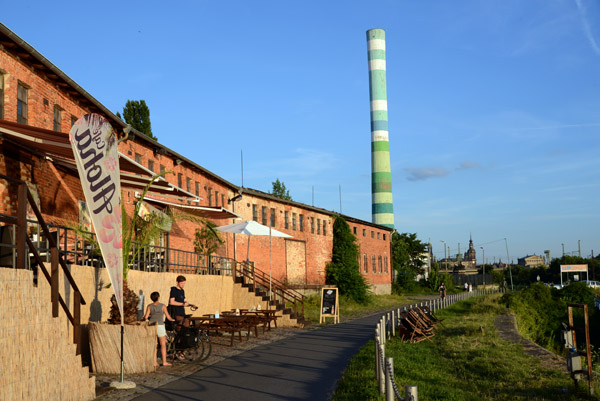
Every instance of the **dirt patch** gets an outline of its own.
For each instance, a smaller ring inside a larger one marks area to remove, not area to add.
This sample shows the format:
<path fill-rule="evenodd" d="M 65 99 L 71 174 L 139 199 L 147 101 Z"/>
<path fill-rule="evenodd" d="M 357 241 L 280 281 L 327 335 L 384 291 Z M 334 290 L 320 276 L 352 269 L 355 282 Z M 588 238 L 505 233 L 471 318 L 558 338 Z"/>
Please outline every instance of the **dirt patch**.
<path fill-rule="evenodd" d="M 496 317 L 494 324 L 497 329 L 500 336 L 503 340 L 522 345 L 524 352 L 537 358 L 541 361 L 541 366 L 545 368 L 562 371 L 564 373 L 569 374 L 567 368 L 567 364 L 565 359 L 529 340 L 522 337 L 519 333 L 517 327 L 516 319 L 514 315 L 504 314 Z"/>

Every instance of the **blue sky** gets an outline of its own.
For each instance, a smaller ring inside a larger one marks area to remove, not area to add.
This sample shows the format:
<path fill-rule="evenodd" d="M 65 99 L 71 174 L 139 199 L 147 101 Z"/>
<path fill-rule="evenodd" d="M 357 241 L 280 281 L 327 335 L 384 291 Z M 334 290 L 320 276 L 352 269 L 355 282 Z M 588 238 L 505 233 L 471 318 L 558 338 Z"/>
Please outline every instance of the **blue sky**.
<path fill-rule="evenodd" d="M 506 257 L 506 237 L 511 259 L 550 249 L 553 256 L 577 251 L 580 240 L 582 256 L 600 252 L 598 199 L 600 191 L 600 3 L 582 0 L 514 0 L 492 1 L 459 0 L 448 1 L 301 1 L 182 1 L 171 4 L 154 1 L 61 2 L 57 4 L 33 1 L 27 12 L 15 5 L 3 8 L 1 21 L 114 112 L 121 110 L 127 99 L 145 99 L 150 107 L 153 131 L 160 142 L 237 185 L 241 184 L 240 151 L 244 156 L 244 186 L 269 192 L 276 177 L 285 183 L 295 201 L 311 204 L 314 187 L 314 205 L 339 212 L 341 185 L 342 213 L 371 221 L 370 134 L 366 29 L 385 28 L 387 37 L 387 81 L 395 224 L 400 232 L 417 232 L 421 240 L 432 242 L 435 256 L 443 257 L 445 240 L 452 253 L 464 252 L 471 232 L 480 258 L 483 245 L 488 263 Z"/>

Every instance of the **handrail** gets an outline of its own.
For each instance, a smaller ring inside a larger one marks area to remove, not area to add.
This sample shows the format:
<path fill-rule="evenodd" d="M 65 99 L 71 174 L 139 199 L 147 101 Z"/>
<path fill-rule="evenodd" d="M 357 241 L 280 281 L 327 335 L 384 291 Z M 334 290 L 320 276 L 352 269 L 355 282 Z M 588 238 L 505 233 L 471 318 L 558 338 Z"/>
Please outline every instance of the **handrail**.
<path fill-rule="evenodd" d="M 81 305 L 87 304 L 59 252 L 56 241 L 52 237 L 40 211 L 37 206 L 34 199 L 25 182 L 17 179 L 0 174 L 0 178 L 18 185 L 17 196 L 17 216 L 0 216 L 0 221 L 16 225 L 16 242 L 17 254 L 16 267 L 22 269 L 26 268 L 26 246 L 31 253 L 50 284 L 51 291 L 52 314 L 54 318 L 59 316 L 58 306 L 60 305 L 73 326 L 73 341 L 76 345 L 76 355 L 81 354 L 81 340 L 80 313 Z M 27 236 L 27 204 L 31 207 L 41 228 L 49 241 L 51 256 L 49 273 L 36 248 L 32 242 Z M 66 278 L 72 287 L 74 295 L 73 304 L 73 315 L 59 292 L 59 266 L 61 267 Z M 34 282 L 37 283 L 37 275 L 34 270 Z"/>
<path fill-rule="evenodd" d="M 245 283 L 247 278 L 248 280 L 247 284 L 252 284 L 256 287 L 259 286 L 267 291 L 270 287 L 271 292 L 269 295 L 271 301 L 274 294 L 275 296 L 274 302 L 277 302 L 277 298 L 280 298 L 284 308 L 286 302 L 293 303 L 295 316 L 303 318 L 304 316 L 304 295 L 292 289 L 288 288 L 280 281 L 273 278 L 261 270 L 246 262 L 237 262 L 236 260 L 234 278 L 237 276 L 241 276 Z M 298 306 L 301 306 L 301 312 L 298 311 Z"/>

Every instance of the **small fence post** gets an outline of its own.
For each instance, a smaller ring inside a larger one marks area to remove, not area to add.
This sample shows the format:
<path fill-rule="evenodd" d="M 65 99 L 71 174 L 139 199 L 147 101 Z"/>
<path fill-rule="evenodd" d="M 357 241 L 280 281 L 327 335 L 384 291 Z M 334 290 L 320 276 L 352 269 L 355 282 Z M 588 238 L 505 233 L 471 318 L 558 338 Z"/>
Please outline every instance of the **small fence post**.
<path fill-rule="evenodd" d="M 405 386 L 405 400 L 410 401 L 418 401 L 418 397 L 417 386 L 412 385 L 409 385 Z"/>
<path fill-rule="evenodd" d="M 375 330 L 375 342 L 374 340 L 375 346 L 375 357 L 376 361 L 375 365 L 376 373 L 376 379 L 379 383 L 380 366 L 379 368 L 380 362 L 380 357 L 379 352 L 380 354 L 379 343 L 379 335 L 378 330 L 379 332 L 379 325 Z"/>
<path fill-rule="evenodd" d="M 395 337 L 396 325 L 397 318 L 395 310 L 392 310 L 392 336 Z"/>
<path fill-rule="evenodd" d="M 386 401 L 395 401 L 395 396 L 393 386 L 392 384 L 394 368 L 393 367 L 393 357 L 386 357 L 385 376 L 385 389 Z"/>
<path fill-rule="evenodd" d="M 385 366 L 381 364 L 381 362 L 385 357 L 385 346 L 383 343 L 381 346 L 381 355 L 379 359 L 380 363 L 379 382 L 379 387 L 380 395 L 386 394 L 385 393 Z"/>

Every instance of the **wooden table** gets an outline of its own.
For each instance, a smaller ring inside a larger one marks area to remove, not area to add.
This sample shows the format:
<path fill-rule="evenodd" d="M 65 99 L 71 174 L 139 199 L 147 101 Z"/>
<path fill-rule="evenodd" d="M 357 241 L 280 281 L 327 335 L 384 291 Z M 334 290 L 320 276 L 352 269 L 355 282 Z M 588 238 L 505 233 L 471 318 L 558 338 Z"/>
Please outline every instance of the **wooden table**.
<path fill-rule="evenodd" d="M 251 317 L 251 316 L 256 317 L 259 322 L 263 324 L 263 334 L 265 330 L 271 331 L 271 322 L 274 322 L 275 328 L 277 328 L 277 318 L 280 316 L 276 316 L 277 310 L 270 309 L 268 310 L 257 310 L 239 309 L 241 315 Z M 232 312 L 236 312 L 233 309 Z"/>
<path fill-rule="evenodd" d="M 231 333 L 231 341 L 230 346 L 233 346 L 235 334 L 238 333 L 240 343 L 242 340 L 242 336 L 241 332 L 243 328 L 247 330 L 247 338 L 249 337 L 250 331 L 253 324 L 247 320 L 247 316 L 242 316 L 222 315 L 217 318 L 212 315 L 204 315 L 202 316 L 192 316 L 190 319 L 196 327 L 200 327 L 208 331 L 213 331 L 217 332 L 222 331 Z"/>

